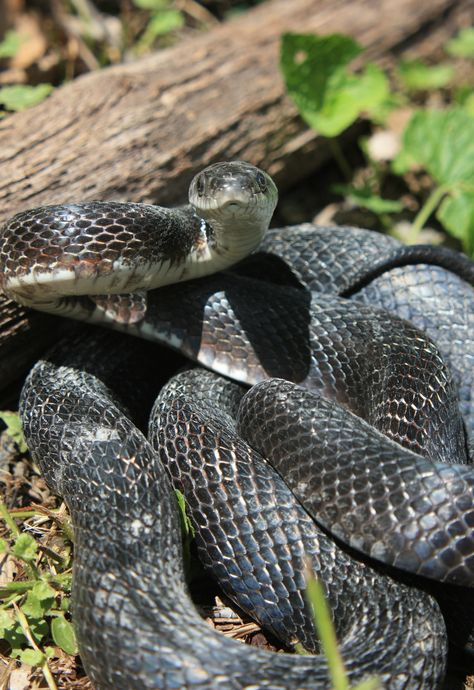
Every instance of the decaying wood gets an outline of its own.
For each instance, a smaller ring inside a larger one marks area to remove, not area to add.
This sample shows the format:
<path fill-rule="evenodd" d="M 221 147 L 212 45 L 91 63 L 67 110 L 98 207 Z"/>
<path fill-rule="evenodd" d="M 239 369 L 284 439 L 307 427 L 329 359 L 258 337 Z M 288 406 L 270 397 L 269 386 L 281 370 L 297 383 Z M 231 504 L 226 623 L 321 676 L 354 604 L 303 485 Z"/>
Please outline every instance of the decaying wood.
<path fill-rule="evenodd" d="M 82 199 L 116 199 L 168 204 L 185 200 L 187 183 L 198 169 L 215 160 L 242 158 L 268 169 L 282 189 L 314 170 L 328 155 L 323 141 L 305 127 L 285 93 L 278 67 L 279 40 L 283 31 L 339 32 L 350 34 L 367 47 L 367 57 L 382 60 L 386 54 L 418 50 L 422 54 L 433 50 L 433 35 L 445 38 L 474 18 L 472 0 L 398 0 L 395 6 L 392 0 L 276 0 L 263 4 L 239 18 L 177 46 L 130 64 L 117 66 L 87 75 L 61 88 L 41 105 L 5 119 L 0 125 L 0 221 L 25 208 L 39 205 Z M 54 334 L 54 327 L 42 328 L 42 318 L 31 319 L 6 301 L 0 302 L 0 385 L 6 385 L 13 372 L 11 353 L 15 352 L 15 366 L 28 365 L 31 358 Z M 20 333 L 29 340 L 24 359 L 15 344 Z"/>

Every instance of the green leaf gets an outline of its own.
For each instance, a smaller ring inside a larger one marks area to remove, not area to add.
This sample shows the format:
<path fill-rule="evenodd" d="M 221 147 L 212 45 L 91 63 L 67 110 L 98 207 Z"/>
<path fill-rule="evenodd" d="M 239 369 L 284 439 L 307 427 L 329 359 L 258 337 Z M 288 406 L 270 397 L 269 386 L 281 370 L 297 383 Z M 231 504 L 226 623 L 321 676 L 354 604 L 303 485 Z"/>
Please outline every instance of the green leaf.
<path fill-rule="evenodd" d="M 34 538 L 30 535 L 26 533 L 21 533 L 16 539 L 12 551 L 13 555 L 28 563 L 33 561 L 36 557 L 37 551 L 37 544 Z"/>
<path fill-rule="evenodd" d="M 413 60 L 409 61 L 402 61 L 398 68 L 398 75 L 403 85 L 409 90 L 433 90 L 441 88 L 447 85 L 452 79 L 454 75 L 454 67 L 446 64 L 441 64 L 429 66 L 419 60 Z"/>
<path fill-rule="evenodd" d="M 474 115 L 474 91 L 471 85 L 462 85 L 455 90 L 454 97 L 455 102 L 462 107 L 462 109 L 469 113 L 469 114 Z"/>
<path fill-rule="evenodd" d="M 29 643 L 24 633 L 19 620 L 14 614 L 0 609 L 0 638 L 5 639 L 12 649 L 11 656 L 18 657 L 21 652 L 23 647 L 27 646 Z M 39 642 L 43 637 L 49 633 L 49 626 L 45 620 L 30 619 L 29 624 L 29 628 L 34 639 Z"/>
<path fill-rule="evenodd" d="M 133 4 L 138 8 L 156 12 L 157 11 L 169 8 L 170 4 L 169 0 L 133 0 Z"/>
<path fill-rule="evenodd" d="M 159 12 L 151 18 L 146 28 L 146 32 L 147 40 L 144 42 L 150 42 L 150 40 L 169 33 L 182 27 L 184 23 L 184 18 L 181 12 L 177 10 L 165 10 Z"/>
<path fill-rule="evenodd" d="M 403 208 L 403 204 L 398 201 L 385 199 L 373 193 L 368 188 L 358 189 L 348 185 L 333 185 L 334 191 L 340 194 L 356 205 L 369 210 L 376 214 L 393 213 L 400 212 Z"/>
<path fill-rule="evenodd" d="M 461 30 L 457 36 L 446 43 L 445 48 L 446 52 L 454 57 L 474 58 L 474 27 L 468 27 Z"/>
<path fill-rule="evenodd" d="M 463 105 L 463 109 L 469 114 L 473 116 L 474 116 L 474 92 L 473 92 L 465 99 Z"/>
<path fill-rule="evenodd" d="M 181 526 L 183 550 L 183 555 L 185 571 L 188 581 L 192 579 L 194 575 L 195 566 L 194 561 L 191 556 L 191 543 L 195 535 L 195 531 L 187 512 L 185 496 L 181 491 L 175 489 L 175 493 L 177 500 Z"/>
<path fill-rule="evenodd" d="M 183 538 L 188 538 L 192 539 L 195 535 L 195 531 L 191 521 L 187 513 L 186 505 L 186 501 L 183 493 L 176 489 L 175 492 L 178 504 L 179 511 Z"/>
<path fill-rule="evenodd" d="M 460 183 L 474 183 L 474 117 L 459 107 L 443 111 L 431 110 L 419 111 L 413 115 L 404 132 L 401 151 L 397 159 L 397 170 L 406 171 L 414 162 L 426 169 L 438 184 L 454 186 Z"/>
<path fill-rule="evenodd" d="M 3 554 L 7 552 L 8 550 L 8 542 L 4 539 L 0 539 L 0 554 Z"/>
<path fill-rule="evenodd" d="M 35 86 L 25 85 L 19 85 L 5 86 L 0 89 L 0 101 L 8 111 L 20 111 L 37 104 L 44 100 L 54 88 L 51 84 L 39 84 Z"/>
<path fill-rule="evenodd" d="M 47 659 L 49 660 L 57 656 L 57 651 L 55 647 L 47 645 L 43 647 L 43 650 L 45 654 Z"/>
<path fill-rule="evenodd" d="M 336 136 L 354 122 L 360 114 L 377 108 L 388 98 L 389 92 L 388 80 L 382 70 L 374 64 L 367 64 L 360 74 L 352 74 L 346 69 L 350 62 L 361 53 L 361 47 L 350 37 L 338 34 L 320 37 L 312 34 L 285 33 L 282 39 L 280 62 L 288 93 L 309 125 L 325 136 Z"/>
<path fill-rule="evenodd" d="M 56 593 L 46 582 L 38 581 L 28 593 L 25 602 L 21 608 L 25 615 L 29 618 L 41 618 L 49 612 L 55 601 Z"/>
<path fill-rule="evenodd" d="M 51 624 L 51 630 L 53 639 L 56 645 L 60 647 L 64 651 L 69 654 L 74 655 L 78 653 L 77 643 L 76 638 L 72 624 L 62 616 L 55 617 Z"/>
<path fill-rule="evenodd" d="M 0 58 L 4 58 L 13 57 L 17 54 L 20 47 L 22 41 L 20 36 L 17 32 L 13 31 L 7 31 L 4 38 L 0 43 Z"/>
<path fill-rule="evenodd" d="M 3 609 L 0 609 L 0 638 L 5 637 L 5 631 L 15 628 L 17 624 L 17 622 L 12 614 L 8 612 Z"/>
<path fill-rule="evenodd" d="M 370 112 L 371 117 L 376 123 L 383 124 L 387 121 L 388 116 L 394 111 L 406 105 L 407 101 L 407 97 L 401 92 L 388 92 L 386 98 L 378 104 L 371 107 Z"/>
<path fill-rule="evenodd" d="M 402 149 L 395 163 L 397 171 L 405 171 L 414 163 L 426 169 L 439 186 L 429 197 L 437 201 L 429 206 L 432 213 L 441 200 L 437 216 L 448 232 L 460 239 L 466 252 L 472 255 L 474 248 L 474 224 L 473 211 L 474 189 L 474 116 L 459 107 L 444 111 L 420 111 L 413 116 L 404 132 Z M 422 208 L 419 214 L 427 215 Z"/>
<path fill-rule="evenodd" d="M 49 635 L 49 626 L 47 621 L 43 619 L 37 619 L 33 618 L 28 620 L 30 631 L 35 641 L 40 642 L 44 637 Z"/>
<path fill-rule="evenodd" d="M 455 192 L 450 196 L 445 197 L 437 212 L 437 217 L 447 230 L 455 237 L 461 240 L 465 252 L 474 259 L 474 191 L 471 192 Z"/>
<path fill-rule="evenodd" d="M 22 662 L 30 666 L 41 666 L 45 663 L 46 659 L 45 654 L 38 650 L 30 649 L 26 649 L 20 652 L 19 657 Z"/>
<path fill-rule="evenodd" d="M 0 418 L 6 426 L 6 432 L 16 444 L 20 453 L 25 453 L 27 450 L 27 446 L 24 437 L 21 422 L 18 413 L 9 411 L 0 411 Z"/>
<path fill-rule="evenodd" d="M 65 596 L 64 595 L 61 599 L 60 604 L 60 609 L 65 612 L 69 611 L 70 607 L 70 601 L 69 597 Z"/>

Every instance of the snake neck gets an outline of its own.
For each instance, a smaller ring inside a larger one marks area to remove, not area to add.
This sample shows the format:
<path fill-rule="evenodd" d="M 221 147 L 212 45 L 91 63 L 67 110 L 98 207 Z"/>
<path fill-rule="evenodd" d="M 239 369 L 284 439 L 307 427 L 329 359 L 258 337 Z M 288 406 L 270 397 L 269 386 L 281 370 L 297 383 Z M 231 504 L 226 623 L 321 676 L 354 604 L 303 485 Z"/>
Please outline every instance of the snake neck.
<path fill-rule="evenodd" d="M 190 253 L 185 262 L 188 272 L 184 279 L 204 276 L 227 268 L 244 258 L 255 250 L 260 244 L 268 227 L 268 222 L 240 217 L 222 219 L 217 215 L 209 220 L 202 220 L 201 236 L 194 251 Z"/>

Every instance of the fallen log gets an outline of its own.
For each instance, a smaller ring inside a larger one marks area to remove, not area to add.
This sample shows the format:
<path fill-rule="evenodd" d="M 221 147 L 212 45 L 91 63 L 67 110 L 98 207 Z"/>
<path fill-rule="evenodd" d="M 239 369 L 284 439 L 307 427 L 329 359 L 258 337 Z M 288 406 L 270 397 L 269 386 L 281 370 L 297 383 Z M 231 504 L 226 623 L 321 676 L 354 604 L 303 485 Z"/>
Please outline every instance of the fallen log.
<path fill-rule="evenodd" d="M 433 0 L 429 4 L 413 0 L 399 0 L 396 9 L 390 0 L 374 3 L 369 0 L 272 0 L 200 36 L 130 64 L 116 66 L 88 74 L 59 89 L 44 103 L 0 121 L 0 221 L 27 207 L 73 200 L 101 199 L 128 200 L 168 204 L 184 201 L 189 180 L 202 167 L 218 159 L 247 159 L 271 172 L 282 191 L 316 169 L 329 155 L 322 139 L 305 127 L 285 93 L 278 67 L 279 38 L 284 30 L 349 33 L 366 47 L 368 58 L 381 60 L 390 53 L 426 55 L 460 26 L 473 21 L 472 0 Z M 0 301 L 0 386 L 4 386 L 56 337 L 56 329 L 36 315 L 32 317 L 2 297 Z"/>

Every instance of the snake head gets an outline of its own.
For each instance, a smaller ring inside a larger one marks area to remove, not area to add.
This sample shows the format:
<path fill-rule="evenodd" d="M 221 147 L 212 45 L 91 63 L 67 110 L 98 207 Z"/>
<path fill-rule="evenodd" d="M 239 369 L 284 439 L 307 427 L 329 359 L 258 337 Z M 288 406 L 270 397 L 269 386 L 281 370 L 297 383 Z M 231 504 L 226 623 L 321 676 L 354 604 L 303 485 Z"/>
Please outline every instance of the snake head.
<path fill-rule="evenodd" d="M 277 202 L 278 196 L 276 185 L 268 174 L 256 167 L 244 161 L 214 163 L 196 175 L 191 183 L 189 193 L 189 200 L 196 210 L 198 215 L 212 222 L 218 218 L 223 224 L 226 218 L 238 220 L 244 220 L 268 226 Z"/>

